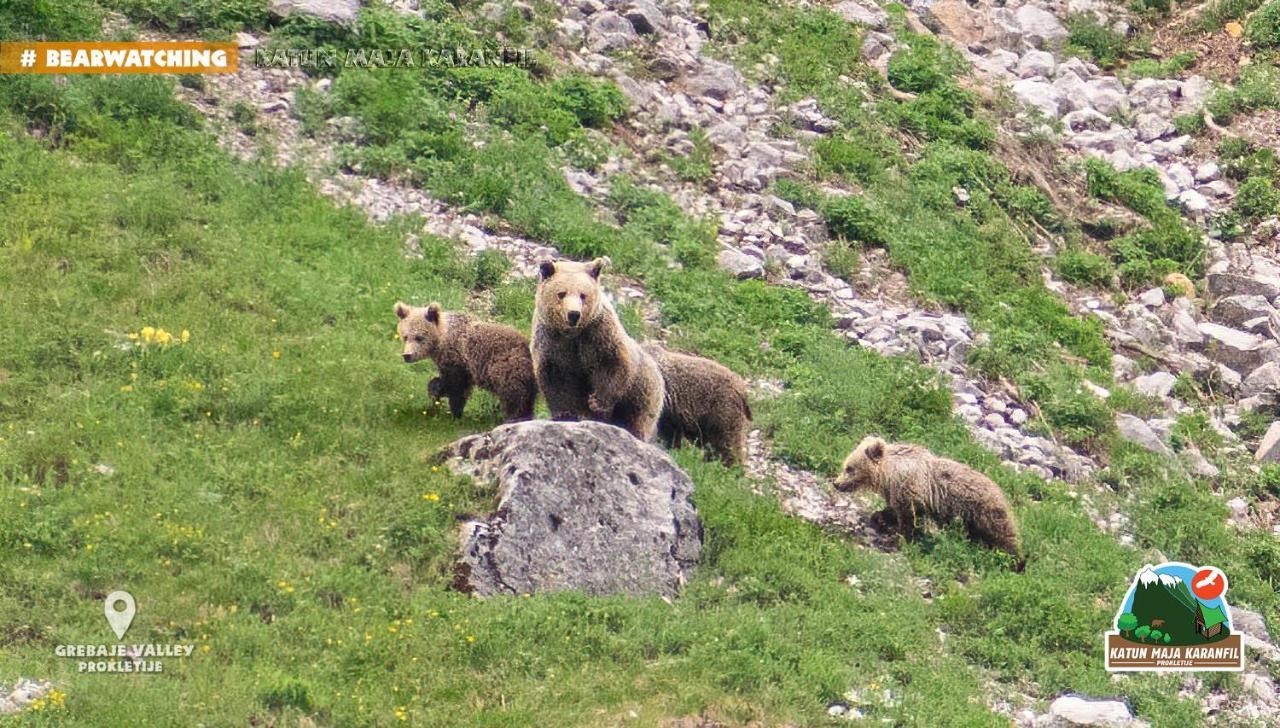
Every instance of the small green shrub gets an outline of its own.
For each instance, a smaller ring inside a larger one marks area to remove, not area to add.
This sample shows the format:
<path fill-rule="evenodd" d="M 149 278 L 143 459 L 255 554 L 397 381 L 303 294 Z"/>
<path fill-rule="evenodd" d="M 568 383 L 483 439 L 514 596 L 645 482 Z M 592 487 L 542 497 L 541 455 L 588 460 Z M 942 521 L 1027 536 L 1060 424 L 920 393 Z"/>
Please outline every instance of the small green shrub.
<path fill-rule="evenodd" d="M 861 259 L 861 247 L 857 242 L 842 238 L 838 238 L 830 241 L 824 246 L 822 254 L 822 262 L 827 271 L 837 277 L 849 280 L 859 271 Z"/>
<path fill-rule="evenodd" d="M 690 140 L 693 145 L 692 151 L 683 156 L 672 156 L 668 158 L 667 162 L 680 179 L 689 182 L 706 182 L 711 179 L 713 172 L 714 153 L 704 131 L 698 127 L 690 131 Z"/>
<path fill-rule="evenodd" d="M 889 239 L 889 226 L 886 220 L 861 197 L 851 195 L 830 197 L 821 205 L 821 211 L 832 234 L 853 241 L 872 246 L 885 246 Z"/>
<path fill-rule="evenodd" d="M 551 92 L 559 97 L 558 101 L 565 110 L 573 114 L 584 127 L 601 128 L 624 116 L 628 109 L 627 100 L 618 87 L 610 83 L 579 75 L 573 75 L 558 79 L 551 84 Z"/>
<path fill-rule="evenodd" d="M 1206 454 L 1213 454 L 1223 443 L 1223 438 L 1211 425 L 1205 414 L 1201 412 L 1195 412 L 1179 415 L 1171 431 L 1170 440 L 1173 447 L 1176 451 L 1181 451 L 1193 445 Z"/>
<path fill-rule="evenodd" d="M 1191 52 L 1180 52 L 1169 58 L 1160 60 L 1147 58 L 1137 60 L 1129 64 L 1126 69 L 1127 76 L 1138 78 L 1172 78 L 1194 65 L 1197 56 Z"/>
<path fill-rule="evenodd" d="M 1053 267 L 1058 276 L 1065 281 L 1078 285 L 1106 288 L 1110 287 L 1115 269 L 1113 263 L 1107 257 L 1079 248 L 1067 248 L 1053 260 Z"/>
<path fill-rule="evenodd" d="M 261 703 L 270 710 L 280 710 L 286 707 L 292 707 L 305 712 L 311 709 L 311 700 L 308 687 L 304 684 L 294 679 L 281 684 L 264 690 L 259 697 Z"/>
<path fill-rule="evenodd" d="M 1243 18 L 1264 2 L 1264 0 L 1218 0 L 1206 8 L 1200 15 L 1197 23 L 1201 30 L 1208 31 L 1221 29 L 1227 22 Z"/>
<path fill-rule="evenodd" d="M 911 35 L 903 46 L 891 56 L 887 68 L 887 78 L 895 88 L 912 93 L 921 93 L 952 85 L 956 76 L 964 70 L 964 63 L 954 50 L 927 36 Z"/>
<path fill-rule="evenodd" d="M 116 0 L 108 5 L 136 22 L 162 30 L 187 33 L 217 31 L 229 33 L 241 30 L 265 27 L 268 17 L 265 3 L 255 0 Z"/>
<path fill-rule="evenodd" d="M 1250 17 L 1246 29 L 1246 35 L 1254 47 L 1258 49 L 1269 49 L 1280 47 L 1280 2 L 1273 1 L 1262 7 Z"/>
<path fill-rule="evenodd" d="M 1271 179 L 1266 177 L 1254 176 L 1248 178 L 1239 186 L 1234 203 L 1235 210 L 1242 216 L 1247 219 L 1257 220 L 1275 215 L 1280 207 L 1280 191 L 1276 190 Z"/>
<path fill-rule="evenodd" d="M 1144 168 L 1121 172 L 1098 160 L 1086 161 L 1087 187 L 1090 194 L 1101 199 L 1121 204 L 1148 219 L 1150 227 L 1133 231 L 1111 242 L 1113 254 L 1121 280 L 1127 286 L 1143 285 L 1158 281 L 1171 272 L 1180 271 L 1196 278 L 1203 263 L 1203 245 L 1199 233 L 1183 225 L 1180 214 L 1166 204 L 1162 186 L 1152 169 Z"/>
<path fill-rule="evenodd" d="M 1084 56 L 1105 69 L 1114 68 L 1127 51 L 1128 41 L 1123 35 L 1100 23 L 1091 15 L 1082 13 L 1070 16 L 1065 23 L 1069 33 L 1066 48 L 1069 52 Z"/>
<path fill-rule="evenodd" d="M 1205 132 L 1208 128 L 1201 113 L 1190 113 L 1181 115 L 1175 116 L 1172 122 L 1177 133 L 1181 135 L 1190 135 L 1194 136 Z"/>
<path fill-rule="evenodd" d="M 1253 176 L 1275 178 L 1280 168 L 1280 163 L 1277 159 L 1275 151 L 1269 147 L 1254 149 L 1250 146 L 1251 152 L 1238 156 L 1221 158 L 1221 165 L 1223 173 L 1228 178 L 1242 181 Z"/>
<path fill-rule="evenodd" d="M 859 135 L 855 138 L 835 136 L 823 137 L 813 146 L 819 172 L 825 174 L 846 174 L 863 184 L 870 183 L 880 177 L 895 164 L 899 155 L 897 144 L 891 139 L 884 136 Z"/>
<path fill-rule="evenodd" d="M 1234 85 L 1221 87 L 1211 95 L 1206 103 L 1206 107 L 1214 119 L 1221 124 L 1229 123 L 1234 115 L 1280 106 L 1280 70 L 1268 63 L 1255 63 L 1244 67 Z"/>
<path fill-rule="evenodd" d="M 472 261 L 473 283 L 473 288 L 480 289 L 491 289 L 496 287 L 502 282 L 512 266 L 511 262 L 505 254 L 495 249 L 487 249 L 480 252 Z"/>
<path fill-rule="evenodd" d="M 773 188 L 774 194 L 798 208 L 818 209 L 822 202 L 822 195 L 813 184 L 806 182 L 789 178 L 779 178 L 774 181 Z"/>

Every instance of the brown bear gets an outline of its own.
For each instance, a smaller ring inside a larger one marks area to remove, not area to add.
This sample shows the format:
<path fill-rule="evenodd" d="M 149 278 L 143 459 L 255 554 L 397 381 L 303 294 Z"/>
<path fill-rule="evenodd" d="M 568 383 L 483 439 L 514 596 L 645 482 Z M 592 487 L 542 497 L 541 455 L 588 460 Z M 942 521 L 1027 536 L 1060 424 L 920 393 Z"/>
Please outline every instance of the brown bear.
<path fill-rule="evenodd" d="M 995 482 L 968 466 L 933 454 L 922 446 L 906 443 L 887 444 L 882 438 L 870 436 L 863 439 L 844 462 L 842 471 L 835 481 L 835 488 L 843 492 L 869 490 L 882 494 L 887 504 L 885 515 L 895 519 L 902 532 L 909 536 L 915 532 L 918 515 L 946 524 L 958 516 L 963 520 L 970 536 L 992 548 L 1005 551 L 1017 559 L 1015 569 L 1021 573 L 1025 564 L 1020 547 L 1016 522 L 1003 492 Z"/>
<path fill-rule="evenodd" d="M 709 449 L 727 465 L 741 464 L 745 460 L 747 432 L 751 416 L 746 383 L 730 369 L 709 359 L 671 351 L 657 344 L 646 344 L 643 348 L 657 363 L 665 384 L 664 406 L 658 425 L 658 437 L 670 447 L 678 447 L 685 438 Z"/>
<path fill-rule="evenodd" d="M 504 325 L 474 321 L 467 314 L 443 311 L 439 303 L 433 302 L 423 309 L 397 302 L 395 306 L 399 335 L 403 342 L 403 360 L 409 364 L 428 357 L 435 362 L 440 374 L 428 383 L 428 394 L 433 399 L 447 399 L 452 416 L 460 418 L 474 386 L 490 391 L 500 400 L 506 422 L 531 419 L 537 392 L 528 340 L 514 328 Z"/>
<path fill-rule="evenodd" d="M 533 318 L 532 348 L 534 373 L 554 419 L 589 418 L 623 427 L 640 440 L 652 440 L 662 408 L 664 389 L 662 377 L 654 360 L 625 332 L 617 314 L 600 287 L 599 276 L 609 260 L 603 257 L 586 264 L 563 260 L 542 262 Z"/>

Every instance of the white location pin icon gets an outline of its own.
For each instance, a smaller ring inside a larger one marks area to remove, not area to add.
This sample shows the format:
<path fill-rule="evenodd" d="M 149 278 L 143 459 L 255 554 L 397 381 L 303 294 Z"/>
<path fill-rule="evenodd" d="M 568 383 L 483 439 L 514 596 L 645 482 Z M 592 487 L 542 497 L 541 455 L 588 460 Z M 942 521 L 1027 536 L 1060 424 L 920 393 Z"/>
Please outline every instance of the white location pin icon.
<path fill-rule="evenodd" d="M 118 639 L 122 639 L 134 618 L 136 611 L 136 602 L 130 593 L 122 590 L 118 590 L 109 594 L 106 598 L 104 604 L 105 616 Z M 123 611 L 116 610 L 117 603 L 122 603 L 126 606 Z"/>

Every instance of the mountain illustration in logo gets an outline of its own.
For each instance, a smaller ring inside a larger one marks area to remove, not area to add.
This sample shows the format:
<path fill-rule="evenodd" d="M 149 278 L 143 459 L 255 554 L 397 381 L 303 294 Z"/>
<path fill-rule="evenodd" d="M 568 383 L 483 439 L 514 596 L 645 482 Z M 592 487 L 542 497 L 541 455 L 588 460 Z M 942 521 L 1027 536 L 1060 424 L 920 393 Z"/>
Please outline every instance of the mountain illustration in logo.
<path fill-rule="evenodd" d="M 1126 603 L 1126 609 L 1117 617 L 1116 629 L 1142 644 L 1197 645 L 1226 638 L 1232 632 L 1220 598 L 1208 605 L 1193 594 L 1184 577 L 1168 571 L 1161 573 L 1149 565 L 1139 572 L 1135 584 Z"/>
<path fill-rule="evenodd" d="M 1243 648 L 1241 636 L 1234 632 L 1226 599 L 1227 577 L 1221 570 L 1211 566 L 1197 568 L 1180 562 L 1168 562 L 1155 566 L 1148 564 L 1138 571 L 1113 622 L 1113 629 L 1106 636 L 1108 670 L 1243 670 Z"/>

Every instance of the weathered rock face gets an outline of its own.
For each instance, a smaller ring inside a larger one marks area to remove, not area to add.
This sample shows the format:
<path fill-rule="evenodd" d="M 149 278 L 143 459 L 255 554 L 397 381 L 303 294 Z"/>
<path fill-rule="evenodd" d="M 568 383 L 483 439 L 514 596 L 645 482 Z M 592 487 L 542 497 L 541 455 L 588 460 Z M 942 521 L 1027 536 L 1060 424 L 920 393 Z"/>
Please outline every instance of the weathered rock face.
<path fill-rule="evenodd" d="M 327 22 L 346 24 L 353 23 L 356 19 L 360 5 L 360 0 L 272 0 L 270 7 L 270 13 L 282 17 L 297 15 L 311 16 Z"/>
<path fill-rule="evenodd" d="M 595 595 L 617 594 L 674 596 L 691 571 L 701 551 L 701 525 L 691 500 L 693 483 L 659 447 L 636 440 L 620 429 L 603 423 L 535 421 L 498 427 L 490 432 L 461 439 L 450 446 L 451 468 L 482 480 L 497 481 L 497 509 L 488 517 L 464 524 L 461 535 L 461 553 L 456 567 L 455 587 L 480 596 L 576 590 Z"/>
<path fill-rule="evenodd" d="M 1136 720 L 1126 702 L 1118 699 L 1096 699 L 1075 695 L 1065 695 L 1054 700 L 1050 707 L 1050 715 L 1054 720 L 1052 724 L 1074 726 L 1108 726 L 1113 727 L 1146 725 L 1146 722 Z"/>

